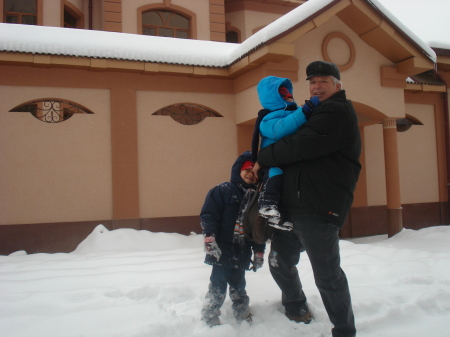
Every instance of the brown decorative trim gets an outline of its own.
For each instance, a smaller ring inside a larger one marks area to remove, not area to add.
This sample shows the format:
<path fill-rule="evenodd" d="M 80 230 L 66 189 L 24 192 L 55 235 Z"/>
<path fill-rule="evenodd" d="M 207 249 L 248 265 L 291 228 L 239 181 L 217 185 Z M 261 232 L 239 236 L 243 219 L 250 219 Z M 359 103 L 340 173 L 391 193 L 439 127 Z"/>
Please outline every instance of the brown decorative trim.
<path fill-rule="evenodd" d="M 440 48 L 431 47 L 431 49 L 435 52 L 437 56 L 450 56 L 450 49 L 446 49 Z"/>
<path fill-rule="evenodd" d="M 434 203 L 429 203 L 407 204 L 402 205 L 403 207 L 403 224 L 405 228 L 418 230 L 419 229 L 434 226 L 445 225 L 449 224 L 448 204 L 445 202 L 439 202 Z"/>
<path fill-rule="evenodd" d="M 341 231 L 341 237 L 347 238 L 352 237 L 358 237 L 388 234 L 389 228 L 389 212 L 392 219 L 390 220 L 398 225 L 400 217 L 403 224 L 403 228 L 418 230 L 425 227 L 449 225 L 449 211 L 447 202 L 433 202 L 431 203 L 403 204 L 401 208 L 396 210 L 388 210 L 385 205 L 360 207 L 352 207 L 349 218 Z"/>
<path fill-rule="evenodd" d="M 403 225 L 402 208 L 397 208 L 399 209 L 389 209 L 387 210 L 388 220 L 388 237 L 391 237 L 397 234 L 403 229 Z"/>
<path fill-rule="evenodd" d="M 352 207 L 349 218 L 342 228 L 341 233 L 341 237 L 359 237 L 377 235 L 386 234 L 388 229 L 387 222 L 387 211 L 386 206 L 366 206 L 364 207 Z"/>
<path fill-rule="evenodd" d="M 67 253 L 71 252 L 100 224 L 111 230 L 123 228 L 131 228 L 137 230 L 147 230 L 153 232 L 178 233 L 188 235 L 192 232 L 198 234 L 202 233 L 199 216 L 186 216 L 182 217 L 151 218 L 139 219 L 106 220 L 79 222 L 0 225 L 0 255 L 7 255 L 20 250 L 25 250 L 28 254 L 37 253 L 55 253 L 60 252 Z M 348 221 L 341 230 L 341 237 L 345 238 L 352 237 L 358 237 L 388 234 L 388 212 L 386 206 L 367 206 L 365 207 L 352 207 Z M 432 226 L 448 225 L 448 204 L 445 202 L 435 203 L 404 204 L 401 210 L 394 210 L 403 217 L 404 228 L 416 230 Z"/>
<path fill-rule="evenodd" d="M 199 216 L 187 216 L 183 217 L 175 217 L 153 218 L 141 219 L 141 230 L 147 230 L 153 232 L 177 233 L 181 234 L 188 235 L 192 232 L 194 232 L 198 234 L 202 233 L 202 229 L 200 225 L 200 220 Z"/>
<path fill-rule="evenodd" d="M 79 222 L 55 223 L 25 224 L 21 225 L 0 225 L 0 255 L 7 255 L 20 250 L 25 250 L 28 254 L 39 253 L 55 253 L 59 252 L 68 253 L 73 251 L 99 224 L 103 224 L 107 229 L 112 230 L 112 221 L 108 220 L 103 220 L 99 221 Z"/>
<path fill-rule="evenodd" d="M 43 25 L 43 18 L 44 14 L 43 7 L 43 1 L 45 0 L 37 0 L 37 24 L 39 25 Z M 2 6 L 3 8 L 3 3 Z"/>
<path fill-rule="evenodd" d="M 349 69 L 353 66 L 355 60 L 356 54 L 355 48 L 352 41 L 344 34 L 340 32 L 333 32 L 328 35 L 324 40 L 322 46 L 322 53 L 325 61 L 335 63 L 330 57 L 329 53 L 328 52 L 328 46 L 331 40 L 336 39 L 340 39 L 344 41 L 348 46 L 350 50 L 350 58 L 346 64 L 342 65 L 337 65 L 341 72 L 342 72 Z"/>
<path fill-rule="evenodd" d="M 385 87 L 402 88 L 402 89 L 406 88 L 407 84 L 406 82 L 407 76 L 406 74 L 399 73 L 397 72 L 397 68 L 393 67 L 388 67 L 384 66 L 386 67 L 380 67 L 380 72 L 381 86 Z"/>
<path fill-rule="evenodd" d="M 139 199 L 138 168 L 137 114 L 136 101 L 136 91 L 125 85 L 119 86 L 111 88 L 111 149 L 112 153 L 113 209 L 113 218 L 114 220 L 139 218 Z"/>

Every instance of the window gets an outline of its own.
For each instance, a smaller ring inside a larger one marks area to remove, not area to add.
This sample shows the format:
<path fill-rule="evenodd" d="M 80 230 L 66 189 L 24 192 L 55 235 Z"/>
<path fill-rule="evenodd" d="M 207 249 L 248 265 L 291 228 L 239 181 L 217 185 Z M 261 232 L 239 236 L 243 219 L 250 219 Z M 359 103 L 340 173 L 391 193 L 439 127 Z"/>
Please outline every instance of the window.
<path fill-rule="evenodd" d="M 77 19 L 67 11 L 65 9 L 64 14 L 64 27 L 67 28 L 76 28 L 77 26 Z"/>
<path fill-rule="evenodd" d="M 163 10 L 156 10 L 154 11 L 148 11 L 142 13 L 142 31 L 143 35 L 147 35 L 169 37 L 183 38 L 187 39 L 191 38 L 190 27 L 190 20 L 183 16 L 174 12 Z"/>
<path fill-rule="evenodd" d="M 231 43 L 239 43 L 239 34 L 235 31 L 228 31 L 226 34 L 226 42 Z"/>
<path fill-rule="evenodd" d="M 195 125 L 203 121 L 207 117 L 223 117 L 223 116 L 209 108 L 202 106 L 194 104 L 188 103 L 180 103 L 178 104 L 170 105 L 156 111 L 153 115 L 166 116 L 170 116 L 174 120 L 179 123 L 183 125 Z"/>
<path fill-rule="evenodd" d="M 8 23 L 12 23 L 33 25 L 37 25 L 37 0 L 4 0 L 4 22 Z"/>
<path fill-rule="evenodd" d="M 84 28 L 84 25 L 83 14 L 79 9 L 69 2 L 65 0 L 63 8 L 63 12 L 61 12 L 62 21 L 61 22 L 61 26 L 67 28 Z"/>
<path fill-rule="evenodd" d="M 75 114 L 80 114 L 84 113 L 89 114 L 93 114 L 93 112 L 82 106 L 66 100 L 47 98 L 49 99 L 40 99 L 31 101 L 21 104 L 10 110 L 10 112 L 25 112 L 30 113 L 37 119 L 43 122 L 50 123 L 59 123 L 67 120 Z"/>

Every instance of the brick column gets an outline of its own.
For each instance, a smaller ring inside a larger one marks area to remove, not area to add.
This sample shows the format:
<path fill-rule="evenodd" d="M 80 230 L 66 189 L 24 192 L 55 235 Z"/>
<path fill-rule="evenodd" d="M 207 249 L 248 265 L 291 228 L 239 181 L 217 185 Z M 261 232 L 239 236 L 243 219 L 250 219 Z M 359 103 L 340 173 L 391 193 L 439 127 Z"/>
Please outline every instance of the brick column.
<path fill-rule="evenodd" d="M 213 41 L 226 42 L 225 17 L 225 11 L 224 0 L 209 0 L 210 18 L 210 40 Z"/>
<path fill-rule="evenodd" d="M 113 230 L 121 227 L 140 229 L 138 169 L 138 155 L 136 91 L 129 89 L 133 86 L 125 80 L 121 83 L 114 83 L 111 89 L 111 135 L 112 157 L 113 226 Z"/>
<path fill-rule="evenodd" d="M 122 32 L 122 0 L 103 0 L 103 30 L 106 31 L 118 32 Z"/>
<path fill-rule="evenodd" d="M 383 121 L 384 151 L 385 161 L 386 183 L 387 202 L 388 222 L 388 236 L 391 237 L 400 232 L 403 228 L 402 219 L 402 213 L 400 189 L 400 179 L 398 157 L 397 132 L 396 123 L 396 119 L 387 119 Z"/>

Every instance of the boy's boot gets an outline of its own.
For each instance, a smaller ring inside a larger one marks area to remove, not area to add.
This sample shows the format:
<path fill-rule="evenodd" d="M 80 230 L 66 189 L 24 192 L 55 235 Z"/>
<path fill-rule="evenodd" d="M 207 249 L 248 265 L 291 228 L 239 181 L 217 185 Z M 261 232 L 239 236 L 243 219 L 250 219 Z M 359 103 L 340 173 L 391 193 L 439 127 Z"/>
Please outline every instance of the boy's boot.
<path fill-rule="evenodd" d="M 278 205 L 280 201 L 281 197 L 281 191 L 283 176 L 282 174 L 268 178 L 260 193 L 258 201 L 259 211 L 259 215 L 267 219 L 268 219 L 268 225 L 278 229 L 284 230 L 291 231 L 293 227 L 292 223 L 286 222 L 282 219 L 281 215 L 278 209 Z"/>
<path fill-rule="evenodd" d="M 219 317 L 221 313 L 220 309 L 225 299 L 225 295 L 220 292 L 219 288 L 214 287 L 210 284 L 207 292 L 201 312 L 202 317 L 202 321 L 206 321 L 204 322 L 211 327 L 221 324 Z"/>
<path fill-rule="evenodd" d="M 239 291 L 234 288 L 230 286 L 229 289 L 230 298 L 232 301 L 232 308 L 235 319 L 239 322 L 245 321 L 250 322 L 252 321 L 252 315 L 249 310 L 249 298 L 247 294 L 245 289 Z"/>

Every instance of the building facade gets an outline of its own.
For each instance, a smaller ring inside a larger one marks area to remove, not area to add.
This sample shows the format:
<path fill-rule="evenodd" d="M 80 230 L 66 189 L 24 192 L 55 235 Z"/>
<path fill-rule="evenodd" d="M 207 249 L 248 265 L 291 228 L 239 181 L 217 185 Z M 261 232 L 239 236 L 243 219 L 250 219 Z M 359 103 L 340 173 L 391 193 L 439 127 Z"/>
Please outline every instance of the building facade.
<path fill-rule="evenodd" d="M 404 227 L 413 229 L 448 224 L 449 141 L 448 86 L 450 82 L 450 51 L 436 48 L 435 55 L 401 29 L 400 25 L 366 0 L 314 1 L 324 3 L 320 9 L 308 11 L 308 1 L 208 0 L 34 0 L 24 1 L 0 0 L 0 44 L 13 24 L 54 27 L 58 30 L 43 30 L 44 39 L 52 40 L 52 31 L 63 35 L 72 30 L 112 32 L 121 41 L 123 34 L 160 36 L 164 39 L 176 38 L 239 44 L 259 36 L 263 42 L 224 66 L 201 66 L 173 61 L 133 60 L 113 55 L 108 57 L 80 56 L 60 51 L 70 49 L 70 34 L 65 44 L 56 41 L 52 50 L 41 51 L 37 41 L 17 50 L 3 43 L 0 54 L 0 255 L 22 250 L 29 252 L 70 252 L 100 223 L 111 229 L 126 228 L 187 234 L 201 231 L 198 215 L 206 194 L 212 186 L 229 179 L 230 168 L 238 154 L 249 149 L 256 115 L 260 108 L 256 90 L 258 81 L 269 74 L 292 79 L 297 102 L 309 99 L 305 68 L 313 60 L 326 60 L 338 64 L 344 86 L 357 111 L 363 144 L 362 169 L 351 213 L 341 233 L 344 238 L 388 233 L 392 236 Z M 264 35 L 272 22 L 290 27 L 268 39 Z M 290 25 L 294 11 L 305 18 Z M 173 51 L 176 60 L 187 51 L 181 47 Z"/>

